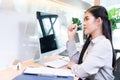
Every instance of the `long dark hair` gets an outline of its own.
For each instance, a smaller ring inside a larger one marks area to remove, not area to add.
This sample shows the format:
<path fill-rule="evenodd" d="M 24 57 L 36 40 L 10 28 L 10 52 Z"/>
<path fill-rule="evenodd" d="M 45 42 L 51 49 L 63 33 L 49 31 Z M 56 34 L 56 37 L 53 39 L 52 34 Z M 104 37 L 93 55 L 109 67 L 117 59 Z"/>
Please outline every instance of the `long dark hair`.
<path fill-rule="evenodd" d="M 116 58 L 114 53 L 113 43 L 112 43 L 112 29 L 111 29 L 111 24 L 109 18 L 108 18 L 108 13 L 107 13 L 107 10 L 103 6 L 94 6 L 90 8 L 86 12 L 89 12 L 96 18 L 100 17 L 103 20 L 103 23 L 102 23 L 102 32 L 103 32 L 103 34 L 106 38 L 110 40 L 112 47 L 113 50 L 113 62 L 112 65 L 114 67 L 115 66 Z M 81 51 L 82 54 L 84 53 Z M 87 40 L 86 40 L 87 43 Z M 83 46 L 84 47 L 85 45 Z M 80 61 L 78 63 L 80 62 Z M 89 37 L 90 38 L 90 37 Z M 89 40 L 89 39 L 88 40 Z M 86 43 L 85 44 L 86 44 Z M 87 45 L 88 46 L 88 45 Z M 80 59 L 79 60 L 80 60 Z"/>

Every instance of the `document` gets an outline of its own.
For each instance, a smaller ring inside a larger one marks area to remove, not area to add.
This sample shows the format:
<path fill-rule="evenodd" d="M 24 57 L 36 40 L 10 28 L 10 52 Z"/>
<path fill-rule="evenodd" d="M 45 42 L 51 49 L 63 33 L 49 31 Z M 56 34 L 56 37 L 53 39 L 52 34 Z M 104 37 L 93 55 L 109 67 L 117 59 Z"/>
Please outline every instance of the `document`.
<path fill-rule="evenodd" d="M 74 77 L 75 76 L 71 71 L 70 69 L 58 69 L 46 67 L 28 67 L 24 70 L 24 74 L 35 74 L 39 75 L 52 76 L 67 76 L 65 77 L 70 76 Z"/>
<path fill-rule="evenodd" d="M 55 68 L 60 68 L 66 66 L 70 60 L 68 57 L 60 57 L 62 58 L 55 59 L 55 60 L 44 63 L 44 65 Z"/>

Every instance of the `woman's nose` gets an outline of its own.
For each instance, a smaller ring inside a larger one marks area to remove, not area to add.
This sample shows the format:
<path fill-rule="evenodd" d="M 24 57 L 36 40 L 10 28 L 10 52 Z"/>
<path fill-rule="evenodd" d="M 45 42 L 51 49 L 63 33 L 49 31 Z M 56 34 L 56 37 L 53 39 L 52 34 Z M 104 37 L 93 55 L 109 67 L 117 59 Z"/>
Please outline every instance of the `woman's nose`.
<path fill-rule="evenodd" d="M 85 26 L 84 22 L 83 25 L 84 26 Z"/>

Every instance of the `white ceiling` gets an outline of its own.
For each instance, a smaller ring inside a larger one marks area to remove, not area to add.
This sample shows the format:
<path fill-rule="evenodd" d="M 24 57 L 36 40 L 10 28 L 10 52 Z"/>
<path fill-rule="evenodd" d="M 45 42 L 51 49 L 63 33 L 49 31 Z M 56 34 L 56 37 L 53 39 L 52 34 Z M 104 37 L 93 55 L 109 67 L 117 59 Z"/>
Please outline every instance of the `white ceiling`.
<path fill-rule="evenodd" d="M 84 9 L 86 9 L 90 7 L 92 7 L 90 6 L 92 5 L 87 2 L 80 0 L 51 0 L 51 1 L 60 3 L 58 2 L 60 2 L 68 4 L 74 6 Z"/>
<path fill-rule="evenodd" d="M 100 0 L 100 5 L 104 6 L 110 8 L 108 7 L 117 6 L 115 5 L 120 6 L 120 0 Z M 94 0 L 82 0 L 83 1 L 84 1 L 92 5 L 94 5 Z M 80 0 L 80 1 L 81 1 L 81 0 Z"/>
<path fill-rule="evenodd" d="M 85 9 L 90 7 L 90 6 L 94 5 L 94 0 L 51 0 L 54 1 L 58 1 L 63 2 L 76 6 L 81 7 Z M 110 7 L 119 6 L 120 9 L 120 0 L 100 0 L 100 5 L 101 5 L 108 8 Z"/>

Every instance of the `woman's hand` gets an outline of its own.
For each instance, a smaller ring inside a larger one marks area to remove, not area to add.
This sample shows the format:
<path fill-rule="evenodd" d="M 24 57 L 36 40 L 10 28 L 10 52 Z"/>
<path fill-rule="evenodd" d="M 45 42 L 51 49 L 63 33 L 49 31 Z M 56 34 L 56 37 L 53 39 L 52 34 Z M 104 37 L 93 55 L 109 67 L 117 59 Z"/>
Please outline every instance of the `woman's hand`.
<path fill-rule="evenodd" d="M 73 41 L 74 39 L 74 37 L 77 31 L 77 24 L 73 24 L 69 26 L 68 29 L 68 37 L 69 41 Z"/>
<path fill-rule="evenodd" d="M 70 61 L 67 66 L 67 68 L 71 69 L 72 66 L 76 64 L 74 61 Z"/>

